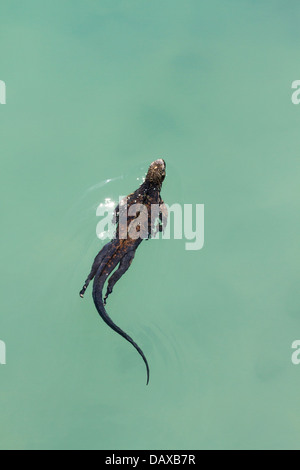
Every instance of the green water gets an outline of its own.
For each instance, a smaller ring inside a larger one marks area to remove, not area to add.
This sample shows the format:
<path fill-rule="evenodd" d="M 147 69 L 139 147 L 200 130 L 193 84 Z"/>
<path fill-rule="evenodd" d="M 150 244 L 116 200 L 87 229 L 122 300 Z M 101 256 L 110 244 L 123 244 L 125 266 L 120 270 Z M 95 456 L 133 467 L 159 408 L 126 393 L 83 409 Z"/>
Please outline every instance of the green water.
<path fill-rule="evenodd" d="M 7 346 L 7 365 L 0 365 L 0 449 L 189 449 L 298 448 L 300 440 L 299 403 L 300 369 L 291 363 L 291 343 L 300 337 L 299 280 L 300 178 L 299 145 L 300 108 L 291 104 L 291 82 L 299 78 L 299 2 L 234 0 L 116 0 L 28 1 L 1 0 L 0 77 L 7 84 L 7 104 L 0 107 L 1 167 L 1 301 L 0 338 Z M 96 206 L 106 198 L 115 199 L 136 189 L 149 163 L 157 157 L 164 157 L 169 168 L 162 195 L 167 203 L 205 203 L 205 248 L 200 251 L 185 251 L 185 240 L 143 242 L 131 268 L 117 286 L 108 306 L 109 314 L 142 346 L 151 366 L 151 383 L 145 387 L 145 368 L 136 351 L 101 322 L 92 303 L 90 290 L 82 302 L 78 295 L 94 257 L 102 244 L 96 237 Z"/>

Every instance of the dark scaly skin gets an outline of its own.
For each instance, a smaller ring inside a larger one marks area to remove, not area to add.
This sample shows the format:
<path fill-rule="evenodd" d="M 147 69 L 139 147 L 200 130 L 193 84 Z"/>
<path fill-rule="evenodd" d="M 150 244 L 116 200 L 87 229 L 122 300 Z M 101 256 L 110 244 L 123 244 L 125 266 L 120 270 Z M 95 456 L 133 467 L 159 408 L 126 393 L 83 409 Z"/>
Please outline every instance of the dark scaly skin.
<path fill-rule="evenodd" d="M 164 230 L 168 216 L 166 207 L 160 195 L 162 184 L 165 177 L 166 166 L 164 160 L 159 159 L 152 163 L 149 168 L 145 181 L 136 191 L 125 198 L 117 207 L 115 211 L 114 220 L 117 226 L 115 238 L 105 245 L 96 257 L 93 264 L 92 269 L 79 295 L 83 297 L 90 282 L 94 279 L 93 292 L 93 296 L 94 302 L 99 314 L 107 325 L 133 345 L 143 359 L 147 370 L 147 385 L 149 382 L 149 366 L 146 358 L 143 352 L 130 336 L 117 326 L 111 319 L 107 313 L 105 307 L 108 296 L 112 293 L 113 288 L 116 283 L 129 268 L 134 258 L 137 249 L 144 238 L 140 238 L 135 239 L 130 236 L 130 230 L 126 239 L 122 239 L 122 234 L 127 232 L 132 223 L 136 223 L 140 228 L 140 231 L 144 237 L 150 238 L 158 232 Z M 121 218 L 125 210 L 124 203 L 127 203 L 127 211 L 134 204 L 143 204 L 147 209 L 147 214 L 141 213 L 131 217 Z M 159 210 L 158 212 L 159 222 L 155 228 L 151 219 L 151 208 L 153 204 L 159 205 Z M 107 293 L 103 299 L 103 288 L 108 279 Z M 126 220 L 126 225 L 122 224 L 123 220 Z"/>

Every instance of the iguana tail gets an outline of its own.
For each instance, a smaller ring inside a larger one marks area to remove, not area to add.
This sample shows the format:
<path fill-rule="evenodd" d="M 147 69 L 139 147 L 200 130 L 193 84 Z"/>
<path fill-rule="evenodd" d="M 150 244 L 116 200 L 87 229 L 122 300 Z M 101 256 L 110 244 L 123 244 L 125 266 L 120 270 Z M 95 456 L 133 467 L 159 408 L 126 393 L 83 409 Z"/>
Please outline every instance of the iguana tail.
<path fill-rule="evenodd" d="M 112 272 L 120 261 L 118 254 L 116 252 L 110 265 L 108 274 L 103 266 L 104 265 L 100 266 L 94 280 L 93 291 L 93 297 L 95 305 L 99 314 L 106 324 L 113 330 L 129 342 L 138 352 L 142 358 L 145 364 L 147 373 L 147 385 L 149 384 L 149 380 L 150 374 L 149 366 L 146 358 L 143 352 L 140 347 L 136 344 L 132 338 L 113 322 L 106 311 L 104 304 L 103 297 L 103 288 L 106 281 L 108 277 Z"/>

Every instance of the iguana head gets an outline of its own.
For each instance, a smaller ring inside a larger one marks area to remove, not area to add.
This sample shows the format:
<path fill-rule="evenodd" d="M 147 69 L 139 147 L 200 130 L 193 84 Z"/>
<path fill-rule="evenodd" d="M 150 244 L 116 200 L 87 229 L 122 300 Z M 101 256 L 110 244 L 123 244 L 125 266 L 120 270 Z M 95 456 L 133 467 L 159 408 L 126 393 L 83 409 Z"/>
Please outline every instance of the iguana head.
<path fill-rule="evenodd" d="M 166 164 L 164 160 L 163 159 L 159 159 L 155 161 L 150 165 L 148 172 L 146 176 L 146 181 L 150 182 L 150 183 L 159 185 L 161 186 L 165 178 L 166 174 Z"/>

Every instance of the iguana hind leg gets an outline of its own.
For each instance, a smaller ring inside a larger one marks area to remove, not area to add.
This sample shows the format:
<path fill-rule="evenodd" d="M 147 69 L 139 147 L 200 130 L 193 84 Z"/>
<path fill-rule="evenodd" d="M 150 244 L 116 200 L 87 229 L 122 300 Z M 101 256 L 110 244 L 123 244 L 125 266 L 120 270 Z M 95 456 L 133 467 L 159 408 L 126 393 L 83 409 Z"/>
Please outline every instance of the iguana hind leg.
<path fill-rule="evenodd" d="M 135 255 L 135 251 L 131 251 L 127 253 L 126 253 L 122 259 L 121 260 L 118 268 L 112 275 L 109 279 L 108 284 L 107 290 L 106 294 L 104 298 L 104 305 L 106 305 L 106 303 L 108 296 L 112 293 L 113 289 L 113 288 L 117 282 L 129 268 L 130 267 Z"/>
<path fill-rule="evenodd" d="M 88 277 L 85 282 L 84 286 L 80 292 L 80 297 L 83 298 L 86 291 L 90 283 L 94 278 L 101 264 L 105 257 L 108 253 L 111 248 L 111 242 L 107 244 L 106 244 L 98 254 L 95 259 L 90 273 Z"/>

